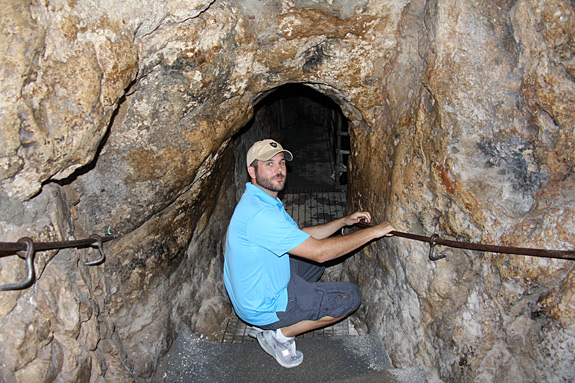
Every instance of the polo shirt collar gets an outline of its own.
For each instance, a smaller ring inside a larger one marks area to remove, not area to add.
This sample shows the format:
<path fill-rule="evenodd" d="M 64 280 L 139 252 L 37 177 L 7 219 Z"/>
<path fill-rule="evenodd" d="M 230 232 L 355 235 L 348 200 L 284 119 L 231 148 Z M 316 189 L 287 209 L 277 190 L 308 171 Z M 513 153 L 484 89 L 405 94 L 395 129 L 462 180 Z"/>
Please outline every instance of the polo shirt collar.
<path fill-rule="evenodd" d="M 254 185 L 250 182 L 246 182 L 246 193 L 248 193 L 258 197 L 261 200 L 271 205 L 274 205 L 283 206 L 283 205 L 282 201 L 278 198 L 277 199 L 273 197 L 264 191 L 260 188 Z"/>

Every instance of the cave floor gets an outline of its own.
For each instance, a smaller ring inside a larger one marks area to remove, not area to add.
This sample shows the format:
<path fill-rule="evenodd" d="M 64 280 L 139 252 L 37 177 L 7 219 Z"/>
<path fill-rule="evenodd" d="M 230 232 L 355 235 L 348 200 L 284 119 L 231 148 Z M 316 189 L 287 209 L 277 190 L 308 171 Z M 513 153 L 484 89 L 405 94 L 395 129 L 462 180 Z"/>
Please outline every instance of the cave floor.
<path fill-rule="evenodd" d="M 351 336 L 324 336 L 312 338 L 298 338 L 296 347 L 304 353 L 304 362 L 296 368 L 283 368 L 270 356 L 263 351 L 257 342 L 229 343 L 225 344 L 213 342 L 200 338 L 185 328 L 179 335 L 175 343 L 163 382 L 168 383 L 208 382 L 261 383 L 323 382 L 328 383 L 369 383 L 373 382 L 388 383 L 423 383 L 427 381 L 424 371 L 417 367 L 401 369 L 394 368 L 380 339 L 373 335 Z"/>

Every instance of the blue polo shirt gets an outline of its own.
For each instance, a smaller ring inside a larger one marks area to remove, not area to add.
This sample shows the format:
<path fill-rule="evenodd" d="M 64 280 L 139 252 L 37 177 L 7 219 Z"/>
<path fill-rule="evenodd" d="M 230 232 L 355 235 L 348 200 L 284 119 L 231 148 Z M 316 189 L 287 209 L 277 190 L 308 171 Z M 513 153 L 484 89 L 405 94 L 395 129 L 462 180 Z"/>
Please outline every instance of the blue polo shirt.
<path fill-rule="evenodd" d="M 302 231 L 285 210 L 282 201 L 274 198 L 255 185 L 247 182 L 245 191 L 234 212 L 227 231 L 224 267 L 224 283 L 237 315 L 246 322 L 255 325 L 264 325 L 279 321 L 276 311 L 285 311 L 288 299 L 287 288 L 290 278 L 290 265 L 288 252 L 295 248 L 309 238 L 308 234 Z"/>

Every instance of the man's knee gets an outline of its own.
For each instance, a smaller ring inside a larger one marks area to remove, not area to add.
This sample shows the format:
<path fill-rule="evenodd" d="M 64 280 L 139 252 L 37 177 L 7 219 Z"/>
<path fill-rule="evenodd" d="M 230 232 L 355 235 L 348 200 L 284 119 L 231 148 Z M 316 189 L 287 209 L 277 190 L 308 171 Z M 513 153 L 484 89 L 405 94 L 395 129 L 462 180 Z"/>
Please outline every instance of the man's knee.
<path fill-rule="evenodd" d="M 356 310 L 360 305 L 362 301 L 362 293 L 358 286 L 354 284 L 350 284 L 350 300 L 349 307 L 351 308 L 348 314 Z"/>
<path fill-rule="evenodd" d="M 357 309 L 361 303 L 362 299 L 362 293 L 358 286 L 354 284 L 345 282 L 336 282 L 329 286 L 326 290 L 320 311 L 320 316 L 342 317 L 348 315 Z"/>

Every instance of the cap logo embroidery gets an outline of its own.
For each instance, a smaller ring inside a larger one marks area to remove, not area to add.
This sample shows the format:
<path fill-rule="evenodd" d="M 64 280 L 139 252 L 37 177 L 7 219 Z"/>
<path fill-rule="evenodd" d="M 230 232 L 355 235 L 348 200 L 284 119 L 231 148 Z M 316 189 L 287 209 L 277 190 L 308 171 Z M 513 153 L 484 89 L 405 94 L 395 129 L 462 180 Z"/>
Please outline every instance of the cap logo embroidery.
<path fill-rule="evenodd" d="M 270 145 L 275 148 L 277 148 L 277 143 L 275 142 L 270 142 Z"/>

